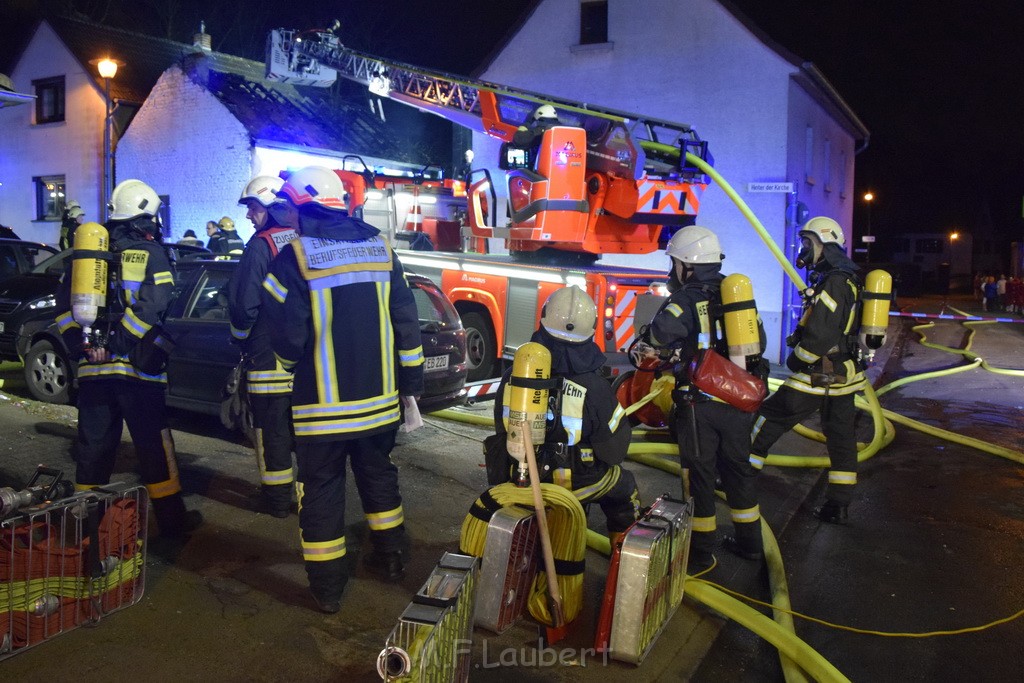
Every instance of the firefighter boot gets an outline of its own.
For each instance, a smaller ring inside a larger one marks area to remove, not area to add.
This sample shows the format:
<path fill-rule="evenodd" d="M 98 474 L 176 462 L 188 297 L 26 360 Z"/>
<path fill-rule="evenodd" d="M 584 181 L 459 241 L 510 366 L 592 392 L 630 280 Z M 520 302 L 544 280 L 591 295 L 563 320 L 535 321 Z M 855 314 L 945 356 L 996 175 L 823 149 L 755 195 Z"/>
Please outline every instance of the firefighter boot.
<path fill-rule="evenodd" d="M 728 551 L 745 559 L 753 561 L 760 561 L 764 558 L 760 526 L 760 521 L 752 522 L 734 523 L 735 535 L 726 535 L 723 539 L 722 545 Z"/>
<path fill-rule="evenodd" d="M 814 511 L 814 515 L 820 520 L 827 523 L 839 525 L 845 525 L 848 521 L 848 506 L 831 500 L 826 500 L 825 503 Z"/>
<path fill-rule="evenodd" d="M 388 581 L 394 582 L 400 580 L 404 575 L 405 571 L 403 553 L 398 550 L 385 551 L 375 550 L 365 557 L 364 564 L 365 566 Z"/>
<path fill-rule="evenodd" d="M 334 614 L 340 611 L 342 594 L 349 578 L 347 558 L 343 557 L 327 561 L 306 561 L 305 566 L 310 586 L 310 591 L 319 611 L 328 614 Z"/>
<path fill-rule="evenodd" d="M 715 544 L 715 532 L 693 532 L 691 535 L 691 540 L 686 572 L 692 576 L 696 575 L 712 567 L 715 562 L 715 558 L 713 554 L 713 548 Z"/>
<path fill-rule="evenodd" d="M 261 488 L 259 496 L 258 511 L 272 516 L 276 518 L 285 518 L 289 516 L 291 508 L 291 498 L 292 484 L 272 485 L 263 484 Z"/>
<path fill-rule="evenodd" d="M 160 535 L 167 538 L 183 538 L 198 528 L 203 523 L 203 516 L 198 510 L 186 510 L 181 493 L 177 493 L 166 497 L 151 499 Z"/>

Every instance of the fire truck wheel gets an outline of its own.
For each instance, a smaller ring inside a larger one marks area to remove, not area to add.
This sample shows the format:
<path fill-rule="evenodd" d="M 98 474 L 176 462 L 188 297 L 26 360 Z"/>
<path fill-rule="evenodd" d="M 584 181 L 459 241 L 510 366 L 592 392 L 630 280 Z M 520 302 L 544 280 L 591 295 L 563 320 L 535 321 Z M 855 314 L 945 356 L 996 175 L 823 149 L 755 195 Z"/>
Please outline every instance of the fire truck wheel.
<path fill-rule="evenodd" d="M 479 381 L 492 378 L 494 374 L 496 351 L 495 335 L 492 326 L 486 317 L 478 313 L 468 313 L 462 316 L 462 322 L 466 332 L 468 381 Z"/>

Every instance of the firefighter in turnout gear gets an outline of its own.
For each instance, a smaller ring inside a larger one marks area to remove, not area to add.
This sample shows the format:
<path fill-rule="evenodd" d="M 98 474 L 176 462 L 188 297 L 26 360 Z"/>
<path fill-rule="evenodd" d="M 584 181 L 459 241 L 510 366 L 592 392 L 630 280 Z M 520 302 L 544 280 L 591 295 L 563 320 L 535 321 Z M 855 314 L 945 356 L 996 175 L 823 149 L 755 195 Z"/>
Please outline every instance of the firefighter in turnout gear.
<path fill-rule="evenodd" d="M 838 223 L 828 217 L 816 217 L 809 220 L 800 232 L 802 247 L 796 261 L 797 267 L 810 267 L 809 279 L 812 286 L 805 296 L 804 310 L 796 332 L 786 342 L 792 349 L 786 362 L 792 373 L 781 388 L 761 405 L 751 436 L 751 463 L 760 470 L 772 445 L 787 431 L 816 411 L 820 413 L 830 464 L 826 502 L 814 512 L 824 522 L 844 524 L 857 475 L 857 453 L 855 431 L 855 393 L 865 387 L 865 377 L 857 356 L 858 301 L 861 287 L 857 275 L 857 267 L 846 255 L 844 233 Z"/>
<path fill-rule="evenodd" d="M 212 253 L 220 255 L 239 256 L 243 253 L 245 244 L 237 233 L 234 222 L 230 217 L 224 216 L 215 224 L 216 228 L 209 236 L 210 238 L 206 246 Z"/>
<path fill-rule="evenodd" d="M 139 180 L 126 180 L 116 186 L 111 195 L 109 220 L 106 225 L 110 240 L 110 282 L 105 305 L 94 323 L 83 322 L 94 331 L 87 338 L 73 314 L 74 295 L 70 272 L 66 272 L 57 294 L 57 323 L 72 358 L 81 361 L 78 370 L 78 436 L 75 451 L 77 489 L 95 488 L 110 483 L 123 426 L 126 422 L 135 448 L 141 482 L 145 484 L 162 537 L 181 537 L 196 528 L 202 521 L 199 511 L 187 511 L 182 497 L 173 439 L 167 424 L 165 402 L 166 377 L 165 366 L 171 344 L 160 328 L 175 283 L 171 264 L 160 241 L 160 231 L 155 219 L 161 201 L 154 190 Z M 75 258 L 95 258 L 99 252 L 77 248 Z"/>
<path fill-rule="evenodd" d="M 422 394 L 424 362 L 416 304 L 396 255 L 376 228 L 347 214 L 344 187 L 336 174 L 325 167 L 304 167 L 289 176 L 278 194 L 298 209 L 299 237 L 284 247 L 272 263 L 264 284 L 263 311 L 269 319 L 272 347 L 283 367 L 293 372 L 292 415 L 295 436 L 301 542 L 310 589 L 320 611 L 337 613 L 348 576 L 345 531 L 346 461 L 350 461 L 375 551 L 367 556 L 367 565 L 393 581 L 403 576 L 403 553 L 407 544 L 397 468 L 389 459 L 401 418 L 400 404 Z"/>
<path fill-rule="evenodd" d="M 690 494 L 695 501 L 688 570 L 692 575 L 713 565 L 717 531 L 715 484 L 718 472 L 730 508 L 735 535 L 723 538 L 725 548 L 747 559 L 759 560 L 763 555 L 759 508 L 756 490 L 756 470 L 749 464 L 749 433 L 752 416 L 724 402 L 704 394 L 690 385 L 687 367 L 700 348 L 716 348 L 724 357 L 728 354 L 721 330 L 721 263 L 724 256 L 715 232 L 700 226 L 688 226 L 673 234 L 665 252 L 671 257 L 669 288 L 671 294 L 641 334 L 641 340 L 665 355 L 678 349 L 674 420 L 682 466 L 688 469 Z"/>
<path fill-rule="evenodd" d="M 551 374 L 559 388 L 550 389 L 548 417 L 543 444 L 536 444 L 538 465 L 544 482 L 557 484 L 573 492 L 582 504 L 597 502 L 605 514 L 609 533 L 613 541 L 619 540 L 639 514 L 639 494 L 633 473 L 621 466 L 630 443 L 631 427 L 608 382 L 599 371 L 607 359 L 593 340 L 598 312 L 593 301 L 580 287 L 572 286 L 551 293 L 543 307 L 540 327 L 530 338 L 549 350 L 552 358 Z M 497 473 L 488 484 L 493 485 L 516 478 L 517 463 L 505 449 L 511 391 L 509 370 L 503 378 L 497 394 L 502 399 L 495 401 L 496 435 L 487 440 L 487 460 L 504 463 L 488 470 Z"/>
<path fill-rule="evenodd" d="M 238 204 L 248 207 L 247 216 L 255 230 L 228 285 L 228 299 L 232 337 L 240 346 L 248 362 L 246 373 L 248 392 L 256 428 L 256 442 L 255 447 L 261 482 L 260 510 L 279 518 L 287 517 L 290 510 L 294 478 L 292 461 L 291 390 L 292 375 L 277 360 L 271 347 L 267 316 L 261 314 L 261 292 L 270 264 L 283 247 L 298 236 L 293 226 L 281 225 L 269 210 L 273 205 L 285 202 L 275 194 L 284 183 L 281 179 L 270 176 L 256 176 L 245 186 Z"/>

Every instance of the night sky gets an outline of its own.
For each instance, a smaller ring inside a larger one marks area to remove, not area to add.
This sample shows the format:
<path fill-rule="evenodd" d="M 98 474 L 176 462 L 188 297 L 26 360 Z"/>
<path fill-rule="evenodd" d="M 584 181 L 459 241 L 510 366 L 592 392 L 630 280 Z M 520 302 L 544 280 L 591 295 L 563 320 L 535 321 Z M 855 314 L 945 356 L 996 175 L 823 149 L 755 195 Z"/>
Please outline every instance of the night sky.
<path fill-rule="evenodd" d="M 1024 189 L 1024 3 L 1015 0 L 903 2 L 891 0 L 731 0 L 737 7 L 787 50 L 817 65 L 871 131 L 870 146 L 857 158 L 855 230 L 861 232 L 865 216 L 861 197 L 868 188 L 876 195 L 871 218 L 873 232 L 880 235 L 911 231 L 990 230 L 1008 240 L 1023 237 L 1022 200 Z M 342 19 L 341 39 L 352 47 L 442 70 L 468 73 L 488 55 L 530 0 L 392 0 L 382 3 L 324 0 L 320 2 L 255 0 L 211 3 L 194 0 L 74 0 L 70 3 L 95 19 L 104 10 L 106 23 L 187 41 L 202 17 L 217 49 L 261 60 L 266 28 L 287 25 L 303 28 L 328 25 L 335 16 Z M 0 19 L 38 12 L 49 0 L 5 0 Z M 20 24 L 4 20 L 0 33 L 0 60 L 17 43 Z"/>

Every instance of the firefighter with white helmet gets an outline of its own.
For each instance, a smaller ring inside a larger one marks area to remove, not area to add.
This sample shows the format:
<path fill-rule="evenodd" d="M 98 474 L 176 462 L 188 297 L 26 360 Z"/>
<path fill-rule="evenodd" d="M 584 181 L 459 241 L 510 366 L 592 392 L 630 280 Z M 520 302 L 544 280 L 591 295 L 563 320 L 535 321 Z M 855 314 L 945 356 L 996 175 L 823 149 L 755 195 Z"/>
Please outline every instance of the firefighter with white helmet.
<path fill-rule="evenodd" d="M 424 361 L 416 303 L 398 258 L 378 229 L 347 214 L 346 192 L 335 171 L 314 165 L 293 172 L 277 194 L 298 209 L 299 237 L 286 245 L 272 263 L 264 285 L 263 310 L 268 317 L 272 346 L 285 370 L 293 371 L 292 415 L 295 437 L 302 551 L 311 591 L 320 611 L 336 613 L 348 578 L 344 518 L 346 461 L 350 458 L 375 552 L 367 554 L 367 565 L 392 581 L 403 576 L 406 536 L 397 467 L 390 460 L 403 404 L 414 410 L 413 398 L 422 393 Z"/>
<path fill-rule="evenodd" d="M 695 225 L 682 228 L 673 235 L 665 251 L 671 260 L 669 284 L 670 295 L 640 334 L 641 340 L 672 359 L 677 352 L 674 422 L 682 465 L 689 470 L 689 489 L 695 503 L 688 568 L 691 575 L 713 565 L 717 531 L 715 486 L 716 474 L 720 475 L 734 525 L 734 535 L 724 536 L 723 543 L 728 550 L 748 559 L 757 560 L 763 556 L 759 509 L 756 492 L 756 472 L 748 461 L 751 415 L 699 391 L 690 384 L 688 366 L 700 349 L 714 349 L 724 356 L 729 355 L 722 319 L 722 261 L 724 257 L 717 235 L 708 228 Z M 761 353 L 765 348 L 763 330 L 759 331 Z M 750 369 L 761 375 L 767 374 L 760 365 Z"/>
<path fill-rule="evenodd" d="M 797 330 L 786 342 L 793 349 L 785 362 L 792 373 L 781 388 L 761 405 L 752 433 L 751 462 L 757 468 L 762 467 L 769 449 L 784 433 L 815 412 L 820 411 L 823 431 L 830 460 L 829 480 L 825 503 L 814 512 L 824 522 L 844 524 L 857 477 L 857 451 L 854 427 L 855 413 L 854 403 L 855 393 L 864 388 L 865 380 L 857 352 L 859 319 L 856 313 L 861 287 L 857 274 L 858 268 L 845 253 L 845 237 L 841 226 L 831 218 L 819 216 L 810 219 L 800 231 L 801 247 L 795 265 L 808 268 L 811 287 L 805 294 L 804 308 Z"/>
<path fill-rule="evenodd" d="M 535 159 L 544 132 L 553 127 L 560 125 L 556 110 L 551 104 L 544 104 L 537 107 L 530 116 L 529 121 L 519 126 L 513 135 L 512 144 L 518 148 L 530 150 L 530 159 Z"/>
<path fill-rule="evenodd" d="M 544 439 L 536 443 L 538 463 L 543 481 L 558 484 L 576 493 L 581 503 L 597 502 L 607 517 L 607 528 L 613 541 L 619 540 L 636 518 L 639 510 L 639 494 L 633 474 L 621 466 L 628 449 L 631 427 L 608 381 L 599 371 L 607 359 L 593 340 L 597 322 L 597 308 L 591 297 L 576 285 L 554 291 L 543 305 L 540 326 L 530 339 L 548 349 L 551 355 L 551 377 L 555 380 L 549 392 L 549 407 Z M 499 484 L 515 476 L 515 463 L 505 447 L 513 379 L 510 370 L 503 378 L 495 405 L 496 434 L 485 443 L 489 485 Z"/>
<path fill-rule="evenodd" d="M 156 192 L 142 181 L 131 179 L 118 184 L 112 191 L 108 224 L 111 264 L 107 270 L 111 279 L 105 303 L 94 320 L 78 322 L 74 313 L 75 292 L 70 274 L 64 275 L 57 296 L 57 323 L 72 358 L 80 363 L 78 369 L 78 437 L 75 450 L 77 488 L 88 489 L 109 484 L 123 427 L 127 423 L 136 452 L 141 479 L 147 489 L 162 537 L 181 537 L 200 525 L 202 518 L 198 511 L 187 511 L 182 496 L 172 436 L 167 424 L 165 402 L 167 357 L 174 344 L 162 330 L 162 322 L 174 288 L 173 268 L 162 244 L 157 215 L 161 202 Z M 77 247 L 73 260 L 98 258 L 95 245 L 90 249 Z M 97 224 L 94 231 L 83 231 L 83 238 L 104 231 Z M 83 323 L 94 331 L 87 339 L 83 333 Z"/>
<path fill-rule="evenodd" d="M 291 389 L 292 376 L 275 357 L 271 344 L 267 316 L 261 312 L 262 285 L 271 263 L 282 248 L 298 236 L 294 225 L 283 225 L 278 222 L 279 212 L 270 212 L 272 206 L 286 203 L 277 194 L 284 182 L 278 177 L 262 175 L 249 180 L 241 194 L 239 204 L 247 208 L 247 216 L 256 232 L 249 241 L 229 282 L 227 291 L 231 335 L 249 361 L 246 369 L 247 391 L 257 432 L 255 447 L 261 482 L 258 510 L 276 517 L 287 517 L 290 511 L 294 477 L 292 462 Z"/>
<path fill-rule="evenodd" d="M 63 213 L 59 239 L 59 248 L 62 250 L 73 247 L 75 229 L 84 222 L 85 213 L 77 201 L 71 200 L 67 204 Z"/>

